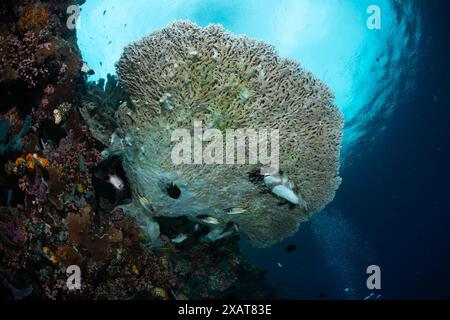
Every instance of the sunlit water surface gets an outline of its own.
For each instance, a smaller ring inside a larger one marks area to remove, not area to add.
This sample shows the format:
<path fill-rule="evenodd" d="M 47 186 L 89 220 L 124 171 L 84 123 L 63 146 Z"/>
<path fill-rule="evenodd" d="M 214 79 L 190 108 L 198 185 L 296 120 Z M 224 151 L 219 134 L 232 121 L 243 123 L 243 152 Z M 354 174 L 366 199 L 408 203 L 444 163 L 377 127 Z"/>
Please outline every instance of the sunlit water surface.
<path fill-rule="evenodd" d="M 401 4 L 397 1 L 379 0 L 382 21 L 381 30 L 367 29 L 368 9 L 373 0 L 244 0 L 209 0 L 150 0 L 90 0 L 82 7 L 81 26 L 78 32 L 79 43 L 84 58 L 97 73 L 91 79 L 105 78 L 107 73 L 115 73 L 114 65 L 126 45 L 178 19 L 189 19 L 204 27 L 210 23 L 219 23 L 236 34 L 244 34 L 267 42 L 276 46 L 282 56 L 296 59 L 305 68 L 313 72 L 330 86 L 336 95 L 336 102 L 345 115 L 346 125 L 343 155 L 343 164 L 351 150 L 352 144 L 362 139 L 372 139 L 386 125 L 384 121 L 395 107 L 396 97 L 411 88 L 407 80 L 410 70 L 414 70 L 420 35 L 420 19 L 414 15 L 408 2 Z M 370 122 L 376 118 L 380 121 Z"/>

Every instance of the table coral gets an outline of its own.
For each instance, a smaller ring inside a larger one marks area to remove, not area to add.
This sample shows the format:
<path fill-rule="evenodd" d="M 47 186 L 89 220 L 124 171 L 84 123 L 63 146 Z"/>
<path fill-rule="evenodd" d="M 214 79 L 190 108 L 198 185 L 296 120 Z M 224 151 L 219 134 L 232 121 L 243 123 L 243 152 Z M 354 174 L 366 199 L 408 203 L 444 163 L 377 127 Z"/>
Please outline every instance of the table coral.
<path fill-rule="evenodd" d="M 134 206 L 128 208 L 141 218 L 156 216 L 187 216 L 194 219 L 201 215 L 212 216 L 222 228 L 230 221 L 238 225 L 241 232 L 256 246 L 268 246 L 295 232 L 301 222 L 306 220 L 310 214 L 319 211 L 332 200 L 341 180 L 339 176 L 339 158 L 343 125 L 343 117 L 333 102 L 334 96 L 326 85 L 309 72 L 301 68 L 297 62 L 281 58 L 273 46 L 242 36 L 235 36 L 216 24 L 203 28 L 182 20 L 127 46 L 117 65 L 119 82 L 129 91 L 133 103 L 127 106 L 122 105 L 117 112 L 120 141 L 123 148 L 124 165 L 133 188 Z M 289 194 L 285 195 L 286 187 L 280 187 L 272 192 L 256 173 L 261 167 L 254 165 L 176 165 L 171 159 L 172 144 L 171 135 L 177 128 L 192 128 L 193 120 L 202 121 L 207 127 L 222 130 L 244 128 L 254 129 L 265 128 L 279 129 L 280 135 L 280 169 L 289 179 Z M 230 208 L 245 208 L 246 213 L 233 215 L 228 214 Z M 284 196 L 293 203 L 283 203 L 277 195 Z M 138 214 L 136 208 L 142 208 L 146 213 Z M 170 193 L 171 188 L 177 191 L 177 197 Z M 154 225 L 149 231 L 158 232 Z"/>

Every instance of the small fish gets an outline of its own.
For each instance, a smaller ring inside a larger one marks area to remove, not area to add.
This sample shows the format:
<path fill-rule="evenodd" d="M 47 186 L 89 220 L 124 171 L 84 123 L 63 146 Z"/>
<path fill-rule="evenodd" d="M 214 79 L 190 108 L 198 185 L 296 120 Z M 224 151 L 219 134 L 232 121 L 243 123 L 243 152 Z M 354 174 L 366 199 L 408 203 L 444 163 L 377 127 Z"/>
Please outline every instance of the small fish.
<path fill-rule="evenodd" d="M 277 266 L 280 268 L 284 267 L 283 266 L 280 262 L 277 262 Z"/>
<path fill-rule="evenodd" d="M 364 300 L 380 300 L 382 296 L 381 294 L 376 295 L 375 293 L 371 293 L 371 294 L 364 298 Z"/>
<path fill-rule="evenodd" d="M 288 201 L 293 204 L 299 204 L 299 198 L 294 192 L 294 191 L 287 187 L 283 185 L 278 185 L 280 186 L 275 186 L 271 191 L 276 195 Z"/>
<path fill-rule="evenodd" d="M 90 70 L 90 68 L 86 62 L 83 62 L 81 69 L 81 73 L 82 72 L 87 74 Z"/>
<path fill-rule="evenodd" d="M 237 208 L 230 208 L 225 210 L 225 213 L 229 215 L 234 215 L 241 214 L 247 212 L 247 209 L 243 208 L 235 207 Z"/>
<path fill-rule="evenodd" d="M 295 244 L 291 244 L 285 247 L 285 251 L 290 253 L 295 251 L 297 248 Z"/>
<path fill-rule="evenodd" d="M 109 41 L 108 44 L 109 45 L 113 42 L 111 41 Z"/>
<path fill-rule="evenodd" d="M 172 239 L 170 240 L 174 243 L 179 244 L 185 241 L 188 237 L 187 235 L 182 233 L 183 234 L 179 234 L 179 235 Z"/>
<path fill-rule="evenodd" d="M 296 205 L 300 203 L 300 199 L 298 195 L 293 191 L 294 187 L 294 182 L 290 181 L 286 174 L 281 171 L 277 174 L 273 175 L 268 175 L 264 177 L 264 183 L 271 191 L 273 193 L 279 197 L 285 199 L 291 203 Z"/>
<path fill-rule="evenodd" d="M 372 299 L 375 295 L 376 294 L 372 293 L 371 294 L 365 297 L 364 300 L 368 300 Z"/>
<path fill-rule="evenodd" d="M 103 11 L 103 15 L 104 17 L 107 12 L 107 10 L 105 10 Z"/>
<path fill-rule="evenodd" d="M 138 198 L 139 202 L 143 208 L 147 210 L 152 211 L 151 204 L 151 202 L 145 197 L 141 195 L 138 195 Z"/>
<path fill-rule="evenodd" d="M 88 62 L 84 62 L 82 63 L 81 72 L 88 75 L 94 75 L 95 73 L 95 71 L 90 68 L 87 63 Z"/>
<path fill-rule="evenodd" d="M 215 225 L 219 225 L 220 224 L 219 220 L 213 217 L 205 217 L 207 218 L 203 218 L 202 221 L 207 224 Z"/>
<path fill-rule="evenodd" d="M 124 183 L 122 179 L 116 175 L 111 175 L 110 173 L 109 177 L 109 181 L 113 186 L 116 190 L 122 191 L 124 188 Z"/>

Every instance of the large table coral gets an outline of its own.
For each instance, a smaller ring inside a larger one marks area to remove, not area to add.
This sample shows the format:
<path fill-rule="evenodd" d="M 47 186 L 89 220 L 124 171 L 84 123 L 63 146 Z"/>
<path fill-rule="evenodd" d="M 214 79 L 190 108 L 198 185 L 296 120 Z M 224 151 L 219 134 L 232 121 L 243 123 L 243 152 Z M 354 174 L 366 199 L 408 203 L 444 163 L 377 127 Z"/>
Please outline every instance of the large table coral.
<path fill-rule="evenodd" d="M 229 33 L 217 24 L 202 28 L 190 22 L 180 21 L 127 46 L 117 65 L 119 81 L 131 94 L 132 105 L 122 105 L 117 112 L 119 128 L 113 136 L 113 149 L 122 148 L 124 166 L 131 184 L 134 202 L 128 208 L 146 222 L 152 234 L 157 234 L 158 228 L 150 220 L 157 216 L 175 217 L 182 216 L 213 226 L 210 239 L 221 238 L 230 222 L 256 246 L 268 246 L 295 232 L 301 222 L 306 220 L 311 213 L 319 211 L 332 200 L 341 180 L 338 173 L 340 164 L 339 157 L 342 137 L 343 117 L 333 102 L 334 96 L 325 84 L 299 66 L 297 62 L 281 58 L 273 47 L 265 43 Z M 263 128 L 278 129 L 280 137 L 280 172 L 271 176 L 259 176 L 259 165 L 176 165 L 171 159 L 171 151 L 174 146 L 170 136 L 177 128 L 191 128 L 194 120 L 201 121 L 206 127 L 221 130 L 244 128 L 254 129 Z"/>

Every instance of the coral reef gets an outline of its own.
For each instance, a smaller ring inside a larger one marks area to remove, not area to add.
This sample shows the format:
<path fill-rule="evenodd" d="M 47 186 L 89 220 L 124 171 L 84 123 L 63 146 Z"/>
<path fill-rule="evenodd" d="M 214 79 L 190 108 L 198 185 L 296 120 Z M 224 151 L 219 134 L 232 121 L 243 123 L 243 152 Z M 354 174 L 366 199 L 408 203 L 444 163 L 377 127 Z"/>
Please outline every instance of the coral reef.
<path fill-rule="evenodd" d="M 344 119 L 333 102 L 334 98 L 328 87 L 294 61 L 280 58 L 272 46 L 245 37 L 232 35 L 217 24 L 202 28 L 190 22 L 177 22 L 126 47 L 117 67 L 119 81 L 130 94 L 132 103 L 122 104 L 116 114 L 120 126 L 113 137 L 112 150 L 123 149 L 123 163 L 131 184 L 134 202 L 126 209 L 145 224 L 150 225 L 149 233 L 158 234 L 158 228 L 150 222 L 152 217 L 163 216 L 169 217 L 184 216 L 214 226 L 210 238 L 218 238 L 227 223 L 232 222 L 239 226 L 239 230 L 256 246 L 268 246 L 295 232 L 301 222 L 306 220 L 310 214 L 319 211 L 332 200 L 341 180 L 339 176 L 339 157 Z M 267 128 L 278 129 L 280 134 L 280 173 L 283 177 L 270 177 L 272 182 L 279 178 L 279 184 L 269 188 L 264 178 L 257 175 L 260 165 L 175 165 L 171 159 L 172 144 L 171 137 L 174 130 L 180 128 L 192 128 L 193 120 L 202 121 L 206 127 L 222 130 L 245 128 L 252 129 Z M 231 208 L 243 208 L 243 214 L 229 214 Z M 171 188 L 177 190 L 177 197 L 170 194 Z M 201 216 L 208 216 L 213 220 L 205 221 Z"/>
<path fill-rule="evenodd" d="M 219 298 L 230 294 L 240 298 L 262 298 L 266 289 L 259 271 L 242 261 L 235 238 L 230 237 L 220 243 L 221 247 L 200 241 L 209 228 L 198 228 L 203 234 L 191 234 L 192 223 L 181 219 L 173 219 L 161 228 L 162 239 L 160 250 L 153 250 L 148 246 L 144 228 L 133 217 L 124 213 L 119 207 L 129 202 L 131 195 L 121 160 L 112 153 L 102 154 L 117 127 L 115 115 L 121 105 L 131 104 L 129 97 L 113 76 L 96 84 L 87 82 L 87 76 L 80 71 L 83 65 L 76 41 L 76 31 L 65 28 L 67 6 L 84 1 L 66 0 L 2 0 L 0 4 L 0 280 L 0 299 L 162 299 Z M 72 265 L 80 266 L 82 273 L 81 290 L 68 290 L 66 269 Z M 178 245 L 169 240 L 177 232 L 186 232 L 190 240 Z M 111 184 L 111 177 L 122 182 L 119 190 Z"/>
<path fill-rule="evenodd" d="M 115 119 L 115 114 L 120 105 L 129 103 L 129 99 L 126 92 L 124 90 L 117 82 L 116 77 L 108 74 L 106 83 L 102 78 L 98 83 L 90 83 L 88 86 L 86 95 L 84 95 L 80 112 L 83 118 L 86 122 L 92 135 L 99 141 L 106 145 L 110 144 L 112 134 L 117 126 Z"/>
<path fill-rule="evenodd" d="M 18 150 L 22 149 L 23 145 L 22 146 L 22 141 L 23 137 L 27 134 L 30 126 L 31 119 L 32 118 L 28 116 L 22 123 L 20 131 L 15 135 L 8 140 L 8 135 L 10 135 L 11 127 L 13 132 L 17 127 L 16 123 L 11 124 L 9 120 L 0 120 L 0 155 L 2 155 L 9 151 Z"/>

